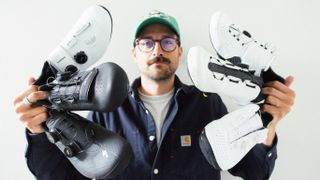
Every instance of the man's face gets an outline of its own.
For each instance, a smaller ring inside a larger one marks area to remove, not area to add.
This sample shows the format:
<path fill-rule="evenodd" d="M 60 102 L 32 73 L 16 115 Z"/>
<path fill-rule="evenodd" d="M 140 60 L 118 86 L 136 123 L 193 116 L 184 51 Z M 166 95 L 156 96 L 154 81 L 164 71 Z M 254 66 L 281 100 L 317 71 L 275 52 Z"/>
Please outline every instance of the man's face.
<path fill-rule="evenodd" d="M 159 41 L 167 37 L 177 39 L 177 37 L 173 31 L 165 25 L 157 24 L 152 24 L 145 27 L 140 34 L 139 39 L 150 39 L 155 40 L 154 48 L 149 52 L 144 52 L 136 45 L 132 50 L 132 55 L 137 64 L 142 76 L 144 76 L 150 79 L 157 81 L 163 81 L 167 80 L 174 75 L 179 63 L 182 53 L 182 48 L 178 46 L 172 51 L 168 52 L 162 49 Z"/>

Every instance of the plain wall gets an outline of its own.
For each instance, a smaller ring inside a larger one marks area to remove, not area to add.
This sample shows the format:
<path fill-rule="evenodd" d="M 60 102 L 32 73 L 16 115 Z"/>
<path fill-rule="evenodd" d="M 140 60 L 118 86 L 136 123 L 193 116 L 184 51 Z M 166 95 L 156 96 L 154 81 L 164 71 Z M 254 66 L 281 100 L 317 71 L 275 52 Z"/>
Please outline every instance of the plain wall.
<path fill-rule="evenodd" d="M 245 0 L 238 1 L 222 0 L 191 1 L 185 0 L 138 0 L 134 1 L 108 0 L 57 0 L 53 1 L 33 0 L 24 1 L 12 0 L 0 0 L 0 32 L 1 94 L 0 147 L 0 180 L 19 179 L 29 180 L 34 179 L 26 166 L 24 156 L 25 145 L 24 126 L 18 119 L 14 111 L 13 104 L 14 97 L 27 88 L 27 81 L 30 76 L 38 76 L 45 58 L 58 44 L 87 7 L 94 4 L 101 4 L 107 7 L 113 15 L 114 25 L 114 33 L 109 48 L 99 63 L 106 61 L 116 62 L 125 69 L 131 82 L 139 73 L 130 53 L 132 46 L 134 28 L 139 18 L 154 9 L 163 11 L 176 17 L 180 25 L 184 55 L 178 74 L 183 81 L 189 84 L 191 82 L 186 72 L 186 56 L 189 48 L 198 45 L 214 53 L 213 49 L 210 43 L 208 26 L 211 14 L 219 10 L 226 12 L 237 23 L 251 32 L 256 39 L 261 42 L 272 42 L 277 48 L 278 55 L 272 66 L 274 70 L 284 76 L 293 75 L 295 80 L 292 86 L 297 95 L 295 104 L 291 111 L 278 126 L 278 135 L 279 139 L 278 152 L 279 156 L 271 179 L 280 180 L 319 179 L 317 172 L 320 160 L 319 129 L 320 113 L 318 106 L 320 88 L 318 75 L 320 62 L 317 56 L 319 52 L 320 12 L 320 2 L 316 0 L 267 0 L 269 1 Z M 222 179 L 227 180 L 238 179 L 224 172 Z M 232 109 L 232 103 L 226 98 L 227 105 Z"/>

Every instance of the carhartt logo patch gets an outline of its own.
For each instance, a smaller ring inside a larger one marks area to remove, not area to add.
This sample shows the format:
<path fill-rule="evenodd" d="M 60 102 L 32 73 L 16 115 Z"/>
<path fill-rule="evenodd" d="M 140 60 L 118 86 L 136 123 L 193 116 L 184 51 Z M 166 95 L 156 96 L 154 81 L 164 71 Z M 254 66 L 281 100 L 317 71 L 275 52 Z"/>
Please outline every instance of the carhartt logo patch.
<path fill-rule="evenodd" d="M 182 135 L 181 137 L 180 135 L 181 145 L 183 147 L 191 146 L 191 136 L 189 135 Z"/>

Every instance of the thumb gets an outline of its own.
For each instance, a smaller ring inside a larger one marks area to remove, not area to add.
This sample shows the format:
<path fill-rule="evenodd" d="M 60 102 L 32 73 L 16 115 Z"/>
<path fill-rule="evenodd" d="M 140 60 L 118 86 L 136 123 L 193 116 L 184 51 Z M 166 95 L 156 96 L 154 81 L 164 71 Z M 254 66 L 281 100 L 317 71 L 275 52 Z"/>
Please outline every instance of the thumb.
<path fill-rule="evenodd" d="M 285 81 L 285 85 L 288 87 L 290 87 L 294 80 L 294 77 L 290 75 L 290 76 L 287 77 Z"/>
<path fill-rule="evenodd" d="M 32 85 L 33 82 L 35 82 L 35 78 L 34 77 L 30 77 L 28 80 L 28 85 Z"/>

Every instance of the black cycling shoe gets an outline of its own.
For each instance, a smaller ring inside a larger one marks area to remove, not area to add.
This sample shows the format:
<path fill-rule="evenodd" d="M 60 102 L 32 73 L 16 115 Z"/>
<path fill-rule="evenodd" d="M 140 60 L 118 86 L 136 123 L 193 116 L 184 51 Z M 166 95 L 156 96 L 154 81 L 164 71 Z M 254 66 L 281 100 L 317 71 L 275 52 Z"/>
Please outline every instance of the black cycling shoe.
<path fill-rule="evenodd" d="M 51 109 L 62 110 L 89 110 L 105 112 L 109 112 L 115 110 L 119 106 L 120 106 L 127 96 L 128 92 L 129 82 L 128 78 L 125 72 L 121 67 L 114 63 L 108 62 L 109 63 L 104 63 L 90 70 L 72 74 L 68 72 L 61 74 L 58 73 L 53 81 L 39 87 L 40 90 L 49 90 L 50 92 L 47 102 L 41 101 L 40 104 L 44 105 Z"/>
<path fill-rule="evenodd" d="M 65 155 L 68 158 L 75 168 L 85 176 L 98 179 L 114 177 L 124 170 L 127 166 L 131 159 L 132 151 L 130 144 L 123 138 L 119 135 L 106 129 L 105 128 L 78 115 L 70 112 L 64 112 L 53 110 L 49 110 L 49 118 L 46 122 L 47 129 L 46 134 L 50 142 L 54 143 Z"/>

